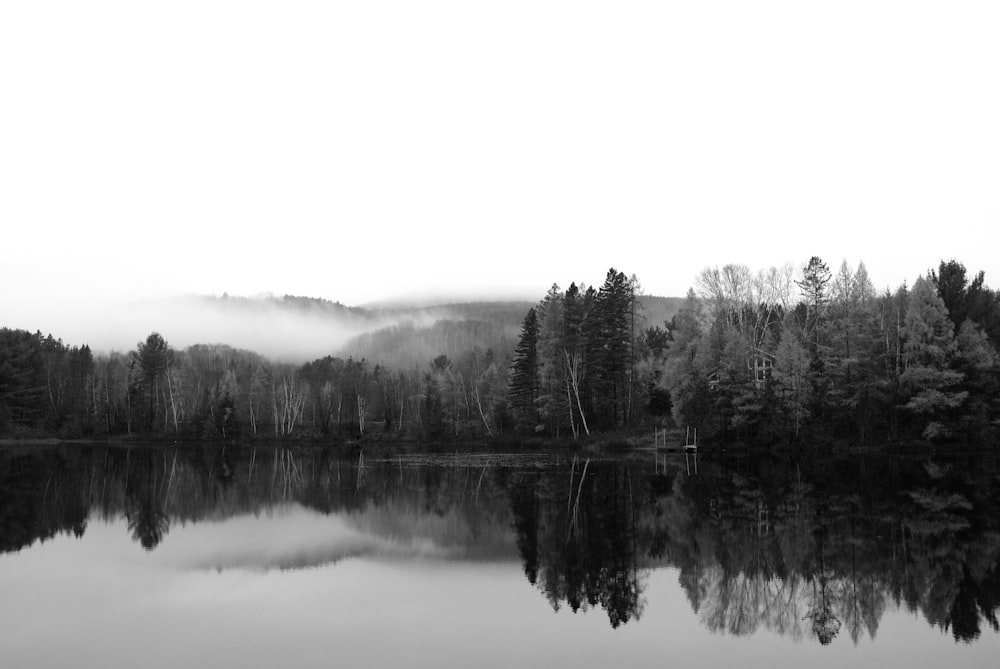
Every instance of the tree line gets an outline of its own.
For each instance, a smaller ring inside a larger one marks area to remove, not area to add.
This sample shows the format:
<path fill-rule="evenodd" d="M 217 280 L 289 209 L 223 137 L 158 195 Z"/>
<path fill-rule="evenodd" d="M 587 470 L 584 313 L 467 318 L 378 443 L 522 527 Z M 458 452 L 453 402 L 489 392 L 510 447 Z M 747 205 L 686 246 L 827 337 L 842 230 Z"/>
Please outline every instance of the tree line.
<path fill-rule="evenodd" d="M 986 286 L 982 271 L 970 279 L 963 264 L 946 260 L 910 285 L 877 294 L 862 263 L 852 269 L 845 261 L 835 275 L 819 257 L 812 257 L 797 280 L 789 267 L 753 273 L 743 265 L 707 269 L 700 275 L 685 304 L 667 328 L 668 345 L 662 350 L 657 385 L 669 393 L 673 420 L 732 441 L 788 442 L 834 439 L 860 444 L 917 439 L 989 443 L 995 437 L 1000 407 L 1000 295 Z"/>
<path fill-rule="evenodd" d="M 519 335 L 491 335 L 499 326 L 487 317 L 439 321 L 430 328 L 396 327 L 359 339 L 360 352 L 379 352 L 379 361 L 328 355 L 302 365 L 282 362 L 224 345 L 194 345 L 178 351 L 155 331 L 131 351 L 95 355 L 87 346 L 69 346 L 50 335 L 0 328 L 0 435 L 81 437 L 126 434 L 162 434 L 188 438 L 309 437 L 471 439 L 532 435 L 547 438 L 582 438 L 663 427 L 697 426 L 700 435 L 728 442 L 813 443 L 829 440 L 868 444 L 915 439 L 987 443 L 996 436 L 1000 409 L 1000 294 L 986 286 L 983 272 L 971 277 L 960 261 L 945 261 L 910 285 L 877 293 L 862 262 L 854 268 L 844 262 L 835 274 L 815 256 L 798 272 L 789 266 L 754 272 L 742 264 L 704 269 L 678 311 L 668 322 L 652 323 L 645 317 L 640 282 L 611 267 L 600 287 L 571 284 L 564 292 L 556 284 L 523 317 Z"/>
<path fill-rule="evenodd" d="M 94 355 L 87 346 L 71 347 L 49 335 L 0 328 L 0 435 L 23 437 L 54 436 L 72 438 L 138 434 L 200 439 L 270 437 L 364 437 L 371 435 L 412 438 L 499 436 L 508 421 L 503 406 L 508 358 L 475 346 L 453 359 L 441 354 L 424 364 L 394 369 L 360 359 L 327 356 L 302 364 L 273 361 L 253 352 L 217 344 L 174 349 L 161 334 L 153 332 L 131 351 Z"/>

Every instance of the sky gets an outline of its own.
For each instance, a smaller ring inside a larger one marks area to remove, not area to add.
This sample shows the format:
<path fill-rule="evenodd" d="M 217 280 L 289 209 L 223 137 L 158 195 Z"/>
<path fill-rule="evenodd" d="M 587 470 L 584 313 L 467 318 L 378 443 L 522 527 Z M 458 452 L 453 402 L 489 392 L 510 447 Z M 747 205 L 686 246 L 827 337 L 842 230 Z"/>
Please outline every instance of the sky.
<path fill-rule="evenodd" d="M 551 284 L 601 283 L 609 266 L 637 276 L 648 294 L 683 295 L 704 267 L 739 262 L 755 269 L 821 257 L 832 267 L 863 260 L 877 288 L 895 287 L 954 257 L 1000 288 L 1000 4 L 993 2 L 840 2 L 420 1 L 69 1 L 0 3 L 0 325 L 32 330 L 100 318 L 129 301 L 193 294 L 296 294 L 355 304 L 403 298 L 540 298 Z"/>

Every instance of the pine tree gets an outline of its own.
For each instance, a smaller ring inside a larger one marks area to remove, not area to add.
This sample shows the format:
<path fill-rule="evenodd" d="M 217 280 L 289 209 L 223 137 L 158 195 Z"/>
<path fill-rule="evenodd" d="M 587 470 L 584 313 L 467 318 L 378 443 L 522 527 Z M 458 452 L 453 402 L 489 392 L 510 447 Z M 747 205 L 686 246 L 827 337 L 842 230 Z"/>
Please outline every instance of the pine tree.
<path fill-rule="evenodd" d="M 10 424 L 29 426 L 44 416 L 46 409 L 44 366 L 42 360 L 40 333 L 32 334 L 27 331 L 4 328 L 0 328 L 0 433 L 4 432 Z"/>
<path fill-rule="evenodd" d="M 796 282 L 809 307 L 818 314 L 830 299 L 827 290 L 827 286 L 831 280 L 831 274 L 827 265 L 818 256 L 812 256 L 803 271 L 803 279 Z"/>
<path fill-rule="evenodd" d="M 984 330 L 995 347 L 1000 351 L 1000 293 L 991 290 L 986 287 L 984 272 L 980 271 L 970 282 L 967 278 L 966 267 L 955 259 L 947 262 L 942 261 L 937 272 L 931 271 L 929 277 L 946 306 L 949 316 L 957 331 L 966 319 L 970 319 Z"/>
<path fill-rule="evenodd" d="M 137 343 L 137 351 L 133 355 L 133 360 L 138 366 L 138 383 L 145 400 L 145 408 L 144 425 L 146 429 L 152 429 L 156 421 L 159 401 L 159 383 L 165 376 L 172 358 L 173 353 L 168 344 L 158 332 L 152 332 L 144 342 Z"/>
<path fill-rule="evenodd" d="M 568 418 L 568 403 L 564 354 L 565 346 L 565 329 L 563 296 L 557 285 L 553 285 L 537 308 L 538 336 L 536 349 L 539 380 L 536 404 L 540 421 L 550 433 L 558 434 Z"/>
<path fill-rule="evenodd" d="M 831 274 L 826 264 L 817 256 L 813 256 L 803 270 L 803 279 L 796 282 L 806 303 L 807 311 L 807 318 L 805 328 L 810 344 L 811 353 L 815 370 L 821 372 L 820 354 L 821 330 L 821 325 L 829 299 L 827 287 L 831 280 Z"/>
<path fill-rule="evenodd" d="M 538 324 L 536 310 L 532 307 L 524 317 L 520 338 L 512 359 L 508 396 L 516 428 L 532 430 L 539 424 L 536 408 L 536 401 L 538 397 L 538 358 L 537 354 Z"/>
<path fill-rule="evenodd" d="M 601 400 L 599 411 L 605 425 L 616 426 L 619 419 L 625 420 L 631 348 L 631 337 L 630 316 L 632 305 L 632 287 L 623 273 L 611 268 L 607 274 L 605 282 L 597 293 L 595 307 L 599 321 L 599 330 L 601 354 L 598 358 L 595 379 L 595 392 Z"/>

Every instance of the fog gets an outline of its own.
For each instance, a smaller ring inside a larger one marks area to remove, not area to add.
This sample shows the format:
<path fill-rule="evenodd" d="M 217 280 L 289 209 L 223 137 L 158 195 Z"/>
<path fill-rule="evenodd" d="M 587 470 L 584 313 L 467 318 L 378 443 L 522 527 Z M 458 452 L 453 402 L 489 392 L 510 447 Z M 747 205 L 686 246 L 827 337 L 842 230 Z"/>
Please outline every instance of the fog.
<path fill-rule="evenodd" d="M 151 562 L 174 569 L 212 570 L 243 569 L 255 571 L 298 569 L 335 563 L 352 558 L 408 558 L 487 561 L 516 561 L 518 557 L 512 521 L 507 517 L 484 525 L 471 523 L 468 516 L 454 509 L 442 513 L 402 505 L 327 514 L 290 503 L 252 514 L 236 515 L 223 520 L 192 523 L 170 528 L 163 541 L 148 557 Z"/>
<path fill-rule="evenodd" d="M 175 350 L 197 344 L 226 344 L 235 348 L 254 351 L 274 360 L 301 362 L 336 353 L 353 337 L 389 326 L 411 323 L 418 327 L 431 327 L 437 320 L 456 317 L 446 306 L 393 305 L 374 308 L 353 308 L 326 301 L 297 298 L 288 299 L 267 295 L 249 298 L 188 295 L 143 299 L 106 299 L 99 296 L 47 304 L 15 304 L 0 316 L 0 327 L 18 328 L 50 334 L 71 346 L 89 345 L 95 353 L 132 350 L 152 332 L 159 332 Z"/>
<path fill-rule="evenodd" d="M 196 569 L 247 569 L 251 570 L 294 569 L 324 565 L 355 557 L 411 557 L 444 558 L 450 553 L 430 538 L 411 533 L 395 534 L 381 534 L 356 526 L 351 517 L 343 514 L 324 514 L 295 505 L 274 508 L 260 515 L 236 516 L 221 522 L 195 523 L 169 535 L 152 555 L 153 561 L 173 568 Z"/>

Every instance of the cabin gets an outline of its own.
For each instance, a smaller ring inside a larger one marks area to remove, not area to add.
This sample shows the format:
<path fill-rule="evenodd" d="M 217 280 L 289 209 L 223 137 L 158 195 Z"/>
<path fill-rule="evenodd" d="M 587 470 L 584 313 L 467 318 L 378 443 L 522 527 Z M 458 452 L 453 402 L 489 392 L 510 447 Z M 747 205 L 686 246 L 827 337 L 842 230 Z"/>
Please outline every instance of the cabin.
<path fill-rule="evenodd" d="M 756 348 L 748 357 L 747 364 L 751 379 L 756 389 L 761 390 L 765 387 L 767 380 L 771 375 L 773 370 L 775 358 L 773 354 Z"/>
<path fill-rule="evenodd" d="M 775 357 L 772 353 L 759 349 L 755 349 L 748 354 L 746 359 L 747 375 L 747 380 L 753 383 L 754 389 L 763 390 L 773 370 Z M 717 391 L 723 378 L 723 368 L 717 366 L 706 375 L 706 381 L 710 391 Z"/>
<path fill-rule="evenodd" d="M 707 374 L 706 379 L 709 390 L 714 392 L 718 390 L 720 384 L 721 374 L 721 368 L 715 368 Z"/>

